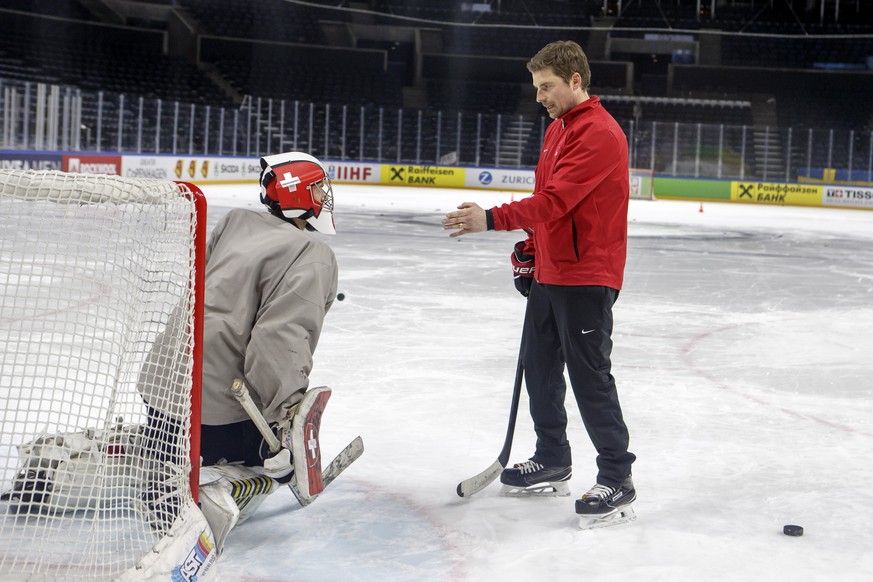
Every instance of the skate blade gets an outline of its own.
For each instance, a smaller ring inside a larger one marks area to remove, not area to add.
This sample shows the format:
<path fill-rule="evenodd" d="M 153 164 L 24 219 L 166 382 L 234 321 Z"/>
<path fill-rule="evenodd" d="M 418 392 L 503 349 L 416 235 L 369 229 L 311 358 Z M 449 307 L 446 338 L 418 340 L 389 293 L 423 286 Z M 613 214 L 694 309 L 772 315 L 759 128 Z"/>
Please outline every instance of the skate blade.
<path fill-rule="evenodd" d="M 526 488 L 503 484 L 499 495 L 505 497 L 565 497 L 571 494 L 567 481 L 559 481 L 557 482 L 550 482 L 533 485 Z"/>
<path fill-rule="evenodd" d="M 579 529 L 584 530 L 596 529 L 628 523 L 636 519 L 635 512 L 631 506 L 624 506 L 606 514 L 596 515 L 581 515 L 579 521 Z"/>

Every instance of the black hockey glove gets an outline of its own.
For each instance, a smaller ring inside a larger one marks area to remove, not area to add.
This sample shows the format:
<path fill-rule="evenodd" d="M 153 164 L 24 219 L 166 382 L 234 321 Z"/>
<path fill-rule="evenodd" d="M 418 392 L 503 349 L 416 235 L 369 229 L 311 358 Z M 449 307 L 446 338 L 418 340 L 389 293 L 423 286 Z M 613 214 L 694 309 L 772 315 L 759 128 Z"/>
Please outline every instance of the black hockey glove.
<path fill-rule="evenodd" d="M 514 283 L 516 288 L 522 296 L 526 297 L 529 295 L 535 270 L 534 256 L 525 253 L 525 241 L 520 241 L 514 245 L 514 249 L 511 255 L 511 260 L 514 278 Z"/>

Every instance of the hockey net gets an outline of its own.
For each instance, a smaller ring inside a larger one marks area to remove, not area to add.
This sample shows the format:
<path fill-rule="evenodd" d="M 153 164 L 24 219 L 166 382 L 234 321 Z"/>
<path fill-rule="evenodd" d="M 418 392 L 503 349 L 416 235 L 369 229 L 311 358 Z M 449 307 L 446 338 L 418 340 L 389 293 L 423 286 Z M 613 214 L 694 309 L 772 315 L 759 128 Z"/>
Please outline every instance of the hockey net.
<path fill-rule="evenodd" d="M 196 506 L 199 441 L 199 388 L 206 199 L 194 185 L 164 181 L 54 172 L 0 171 L 0 482 L 0 571 L 10 579 L 147 579 L 150 565 L 181 527 L 193 554 L 169 567 L 193 570 L 210 557 L 211 543 Z"/>
<path fill-rule="evenodd" d="M 630 199 L 649 200 L 655 200 L 654 191 L 654 184 L 653 173 L 651 170 L 632 168 L 629 171 L 630 195 Z"/>

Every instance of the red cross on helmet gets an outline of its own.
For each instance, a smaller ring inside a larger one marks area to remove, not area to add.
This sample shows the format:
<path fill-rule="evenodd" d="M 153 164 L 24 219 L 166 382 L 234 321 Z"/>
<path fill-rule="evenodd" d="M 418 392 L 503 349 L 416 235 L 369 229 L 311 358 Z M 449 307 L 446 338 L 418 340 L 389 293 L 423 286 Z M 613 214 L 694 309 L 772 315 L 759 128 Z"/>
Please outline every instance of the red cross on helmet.
<path fill-rule="evenodd" d="M 306 221 L 308 229 L 327 234 L 336 234 L 333 216 L 333 198 L 331 182 L 321 163 L 311 155 L 300 152 L 289 152 L 260 158 L 261 172 L 260 176 L 261 200 L 273 213 L 289 221 L 294 218 L 300 218 Z"/>

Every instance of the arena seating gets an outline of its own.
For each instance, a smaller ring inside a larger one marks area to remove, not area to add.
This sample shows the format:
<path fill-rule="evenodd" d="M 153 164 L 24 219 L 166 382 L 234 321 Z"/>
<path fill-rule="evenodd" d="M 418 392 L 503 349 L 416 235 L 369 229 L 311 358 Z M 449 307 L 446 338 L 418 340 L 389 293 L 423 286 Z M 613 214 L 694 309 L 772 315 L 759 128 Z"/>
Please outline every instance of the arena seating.
<path fill-rule="evenodd" d="M 433 3 L 408 0 L 361 0 L 341 7 L 332 1 L 155 0 L 193 29 L 181 37 L 167 19 L 155 20 L 138 13 L 128 19 L 137 26 L 109 25 L 83 3 L 42 0 L 7 0 L 0 9 L 0 79 L 59 84 L 87 90 L 220 107 L 238 107 L 244 97 L 332 106 L 332 110 L 390 111 L 384 123 L 402 124 L 403 135 L 434 131 L 438 119 L 446 120 L 440 138 L 452 142 L 459 112 L 464 136 L 501 118 L 535 114 L 534 123 L 544 123 L 545 113 L 534 103 L 524 62 L 547 42 L 560 38 L 574 39 L 591 51 L 594 72 L 593 90 L 624 127 L 652 122 L 752 127 L 764 123 L 783 128 L 831 128 L 861 132 L 873 129 L 873 118 L 863 106 L 870 89 L 868 64 L 873 56 L 873 3 L 848 3 L 840 23 L 814 12 L 788 13 L 779 2 L 756 8 L 749 2 L 719 3 L 717 15 L 709 14 L 709 4 L 690 1 L 660 2 L 624 1 L 619 15 L 610 1 L 606 15 L 601 13 L 602 1 L 510 0 L 492 3 Z M 701 44 L 705 63 L 662 60 L 659 70 L 648 70 L 622 53 L 608 61 L 610 39 L 643 39 L 646 33 L 688 36 Z M 399 144 L 384 144 L 386 156 L 433 158 L 441 153 L 432 139 L 416 144 L 402 138 Z M 349 126 L 346 137 L 348 155 L 359 146 L 361 129 Z M 496 144 L 486 139 L 474 146 L 480 154 L 497 158 Z M 771 103 L 775 112 L 769 116 L 753 115 L 759 102 Z M 371 37 L 373 25 L 386 31 L 383 39 Z M 415 45 L 410 30 L 428 30 Z M 181 42 L 197 49 L 174 50 Z"/>
<path fill-rule="evenodd" d="M 91 22 L 32 17 L 22 13 L 4 12 L 0 18 L 0 35 L 3 39 L 3 54 L 0 60 L 0 76 L 40 82 L 69 85 L 88 90 L 113 92 L 198 103 L 212 103 L 225 104 L 230 102 L 193 63 L 163 55 L 164 32 L 126 27 L 100 25 Z"/>

